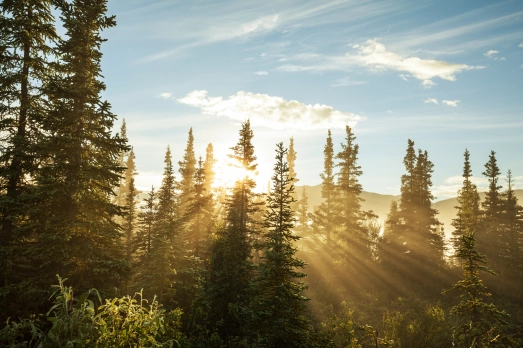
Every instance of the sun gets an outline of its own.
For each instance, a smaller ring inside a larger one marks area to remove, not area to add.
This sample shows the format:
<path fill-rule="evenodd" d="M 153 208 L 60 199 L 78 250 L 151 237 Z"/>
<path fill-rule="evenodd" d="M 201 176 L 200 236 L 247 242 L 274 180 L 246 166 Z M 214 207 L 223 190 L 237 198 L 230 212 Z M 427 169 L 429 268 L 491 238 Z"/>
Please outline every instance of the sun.
<path fill-rule="evenodd" d="M 232 188 L 235 182 L 246 179 L 247 178 L 251 179 L 255 179 L 256 174 L 249 171 L 244 168 L 239 161 L 232 159 L 227 159 L 218 162 L 215 167 L 215 173 L 216 173 L 214 185 L 215 188 L 221 187 L 228 188 Z"/>

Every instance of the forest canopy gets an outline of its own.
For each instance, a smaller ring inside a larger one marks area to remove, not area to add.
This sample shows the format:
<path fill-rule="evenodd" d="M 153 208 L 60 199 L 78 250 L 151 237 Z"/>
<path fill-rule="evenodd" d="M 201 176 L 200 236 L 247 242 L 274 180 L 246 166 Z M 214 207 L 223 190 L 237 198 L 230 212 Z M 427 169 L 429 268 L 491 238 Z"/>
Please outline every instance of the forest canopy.
<path fill-rule="evenodd" d="M 452 236 L 448 239 L 434 207 L 432 176 L 435 165 L 427 151 L 416 148 L 414 140 L 406 139 L 403 174 L 398 180 L 400 195 L 392 204 L 383 224 L 374 212 L 363 208 L 359 143 L 353 129 L 347 124 L 342 144 L 334 144 L 330 129 L 326 133 L 323 163 L 316 164 L 321 182 L 321 204 L 310 207 L 306 186 L 297 186 L 301 174 L 296 170 L 297 153 L 294 136 L 263 149 L 255 148 L 252 140 L 256 135 L 249 119 L 243 120 L 228 152 L 230 185 L 221 185 L 215 168 L 217 161 L 212 142 L 200 156 L 195 149 L 196 132 L 189 128 L 182 158 L 174 159 L 171 147 L 166 144 L 161 185 L 141 193 L 136 186 L 136 156 L 124 119 L 119 130 L 114 129 L 118 119 L 101 95 L 105 88 L 101 69 L 103 32 L 117 24 L 114 16 L 107 15 L 107 0 L 2 0 L 0 7 L 0 280 L 0 345 L 8 347 L 161 347 L 517 347 L 523 345 L 523 211 L 517 199 L 512 173 L 508 169 L 506 190 L 499 183 L 502 173 L 493 150 L 486 160 L 483 175 L 490 184 L 483 202 L 472 179 L 471 154 L 467 149 L 456 149 L 464 152 L 462 187 L 458 192 Z M 257 188 L 256 175 L 259 165 L 273 166 L 271 179 L 266 188 Z M 274 151 L 273 163 L 259 163 L 257 151 Z M 65 33 L 58 36 L 54 14 L 58 14 Z"/>

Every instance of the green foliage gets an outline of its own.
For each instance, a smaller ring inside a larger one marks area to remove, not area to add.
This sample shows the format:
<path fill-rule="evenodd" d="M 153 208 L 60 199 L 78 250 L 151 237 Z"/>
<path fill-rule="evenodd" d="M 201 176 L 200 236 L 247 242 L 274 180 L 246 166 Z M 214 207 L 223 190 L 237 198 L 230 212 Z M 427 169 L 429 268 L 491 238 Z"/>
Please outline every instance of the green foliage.
<path fill-rule="evenodd" d="M 47 313 L 47 318 L 51 323 L 51 327 L 44 334 L 31 320 L 23 320 L 18 323 L 9 323 L 0 333 L 0 342 L 4 342 L 9 347 L 96 347 L 174 347 L 183 338 L 180 329 L 181 310 L 176 310 L 166 313 L 154 298 L 149 305 L 140 292 L 133 297 L 128 296 L 107 300 L 97 308 L 94 301 L 102 301 L 97 291 L 93 289 L 76 298 L 71 287 L 65 286 L 59 276 L 59 284 L 55 286 L 54 304 Z M 21 337 L 30 337 L 30 341 L 23 341 Z M 90 300 L 94 296 L 96 300 Z"/>
<path fill-rule="evenodd" d="M 253 217 L 258 211 L 259 204 L 255 200 L 257 195 L 252 191 L 257 183 L 247 175 L 235 183 L 231 193 L 226 202 L 226 210 L 225 225 L 217 231 L 218 236 L 211 248 L 211 254 L 209 268 L 209 275 L 206 292 L 210 307 L 209 320 L 218 331 L 221 338 L 229 344 L 231 340 L 235 340 L 244 334 L 243 324 L 247 318 L 246 307 L 249 302 L 248 287 L 253 275 L 254 266 L 251 260 L 253 246 L 252 239 L 257 227 Z M 231 148 L 232 154 L 228 156 L 236 163 L 233 164 L 252 174 L 256 170 L 257 166 L 252 143 L 253 133 L 250 126 L 250 120 L 242 123 L 237 144 Z"/>
<path fill-rule="evenodd" d="M 306 304 L 309 299 L 303 296 L 303 292 L 308 286 L 298 280 L 307 276 L 298 270 L 304 267 L 305 263 L 295 257 L 296 249 L 293 244 L 301 237 L 291 232 L 294 224 L 293 212 L 290 207 L 291 203 L 295 201 L 292 195 L 294 188 L 287 163 L 284 159 L 287 151 L 283 147 L 283 143 L 278 143 L 276 151 L 276 161 L 272 178 L 272 187 L 267 199 L 267 210 L 265 216 L 265 226 L 267 231 L 259 246 L 262 253 L 258 276 L 253 280 L 252 289 L 252 302 L 250 309 L 252 320 L 250 327 L 250 334 L 254 336 L 254 340 L 259 347 L 307 347 L 311 326 L 305 315 Z"/>
<path fill-rule="evenodd" d="M 467 231 L 460 239 L 460 246 L 456 252 L 456 256 L 461 260 L 463 271 L 463 279 L 459 281 L 449 290 L 444 291 L 444 293 L 455 289 L 462 291 L 461 302 L 452 308 L 451 313 L 458 317 L 458 324 L 453 327 L 453 340 L 456 345 L 460 347 L 488 347 L 497 342 L 501 342 L 503 338 L 498 326 L 500 324 L 506 325 L 506 313 L 497 309 L 494 305 L 485 303 L 483 299 L 485 297 L 491 296 L 480 278 L 480 270 L 487 273 L 496 274 L 486 266 L 486 258 L 477 251 L 475 245 L 475 237 L 474 232 Z"/>
<path fill-rule="evenodd" d="M 4 328 L 0 330 L 0 343 L 1 347 L 18 348 L 35 347 L 41 341 L 43 334 L 39 327 L 35 323 L 35 321 L 30 319 L 23 319 L 17 322 L 8 319 Z"/>
<path fill-rule="evenodd" d="M 479 207 L 480 199 L 476 185 L 471 182 L 472 172 L 470 166 L 468 149 L 464 154 L 465 159 L 464 166 L 463 177 L 464 179 L 462 188 L 458 192 L 458 202 L 456 218 L 452 220 L 452 224 L 455 229 L 453 232 L 453 242 L 455 250 L 459 249 L 459 241 L 461 236 L 468 231 L 475 231 L 479 229 L 480 225 L 481 212 Z"/>
<path fill-rule="evenodd" d="M 331 133 L 329 129 L 328 135 L 324 149 L 324 170 L 320 175 L 322 180 L 321 189 L 322 197 L 324 200 L 312 216 L 314 224 L 313 225 L 316 233 L 320 235 L 326 245 L 330 246 L 334 227 L 333 221 L 334 215 L 334 210 L 336 194 L 335 185 L 334 160 L 334 151 Z"/>

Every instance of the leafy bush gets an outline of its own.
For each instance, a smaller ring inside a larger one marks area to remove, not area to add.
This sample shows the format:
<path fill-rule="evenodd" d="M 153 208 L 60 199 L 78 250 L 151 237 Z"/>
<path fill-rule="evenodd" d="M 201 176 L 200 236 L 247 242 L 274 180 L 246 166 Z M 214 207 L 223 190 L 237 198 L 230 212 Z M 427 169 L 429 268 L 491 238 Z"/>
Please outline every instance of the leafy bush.
<path fill-rule="evenodd" d="M 25 319 L 18 322 L 9 322 L 0 332 L 0 343 L 7 347 L 35 347 L 39 348 L 52 347 L 173 347 L 178 346 L 182 336 L 180 329 L 181 325 L 181 311 L 177 309 L 166 313 L 154 298 L 150 305 L 142 296 L 142 292 L 136 293 L 134 297 L 127 296 L 107 300 L 97 308 L 90 296 L 102 303 L 100 296 L 95 289 L 91 290 L 77 298 L 75 298 L 71 287 L 64 286 L 65 279 L 58 278 L 59 284 L 55 286 L 58 290 L 53 294 L 54 304 L 47 313 L 47 318 L 52 324 L 51 328 L 44 334 L 31 320 Z"/>

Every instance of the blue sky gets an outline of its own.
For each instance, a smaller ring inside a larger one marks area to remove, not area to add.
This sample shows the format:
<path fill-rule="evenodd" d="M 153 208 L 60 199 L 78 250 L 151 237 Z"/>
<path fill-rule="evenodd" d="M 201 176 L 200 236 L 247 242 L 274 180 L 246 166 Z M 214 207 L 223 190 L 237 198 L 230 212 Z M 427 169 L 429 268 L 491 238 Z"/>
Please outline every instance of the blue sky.
<path fill-rule="evenodd" d="M 212 141 L 218 158 L 224 160 L 238 137 L 239 123 L 249 117 L 254 127 L 254 143 L 259 164 L 259 183 L 267 182 L 271 173 L 276 143 L 294 137 L 297 154 L 296 167 L 300 184 L 315 185 L 321 182 L 319 175 L 323 168 L 323 149 L 328 128 L 332 131 L 336 152 L 344 139 L 344 124 L 352 125 L 360 148 L 361 182 L 365 191 L 398 195 L 403 166 L 402 161 L 409 138 L 415 141 L 416 147 L 427 151 L 434 166 L 434 193 L 439 199 L 454 196 L 461 183 L 464 149 L 471 151 L 472 170 L 480 187 L 487 186 L 481 175 L 490 150 L 495 150 L 502 173 L 511 169 L 518 188 L 523 188 L 523 1 L 514 1 L 239 1 L 109 0 L 109 14 L 116 15 L 117 27 L 106 30 L 102 68 L 107 88 L 104 95 L 120 119 L 126 118 L 130 143 L 135 148 L 138 174 L 136 181 L 141 190 L 160 183 L 165 149 L 169 143 L 176 161 L 182 158 L 189 128 L 193 127 L 197 155 L 205 156 L 205 146 Z"/>

